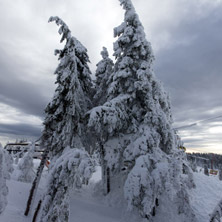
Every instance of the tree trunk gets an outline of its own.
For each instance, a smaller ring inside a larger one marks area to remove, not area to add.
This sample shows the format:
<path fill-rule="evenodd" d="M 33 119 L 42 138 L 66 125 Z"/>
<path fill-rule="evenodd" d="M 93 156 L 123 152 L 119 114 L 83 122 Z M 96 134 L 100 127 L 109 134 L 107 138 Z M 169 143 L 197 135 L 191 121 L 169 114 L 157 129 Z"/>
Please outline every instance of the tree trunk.
<path fill-rule="evenodd" d="M 45 149 L 44 153 L 39 166 L 37 172 L 36 176 L 32 184 L 31 191 L 30 189 L 29 197 L 27 202 L 26 209 L 24 215 L 27 216 L 28 216 L 30 210 L 34 201 L 37 190 L 41 177 L 44 167 L 45 164 L 47 159 L 48 153 L 48 149 Z"/>
<path fill-rule="evenodd" d="M 106 168 L 106 172 L 107 178 L 106 177 L 107 181 L 106 179 L 107 188 L 107 195 L 110 191 L 110 171 L 109 167 Z"/>

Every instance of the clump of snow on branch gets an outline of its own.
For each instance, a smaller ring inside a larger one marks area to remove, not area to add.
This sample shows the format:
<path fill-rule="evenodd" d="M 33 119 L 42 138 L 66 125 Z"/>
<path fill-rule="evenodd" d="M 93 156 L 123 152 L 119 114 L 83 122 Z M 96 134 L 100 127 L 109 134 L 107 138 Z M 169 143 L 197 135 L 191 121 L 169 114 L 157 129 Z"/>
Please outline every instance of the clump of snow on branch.
<path fill-rule="evenodd" d="M 155 215 L 158 207 L 164 201 L 162 195 L 166 194 L 165 195 L 165 199 L 167 198 L 168 203 L 173 205 L 176 210 L 178 215 L 183 214 L 189 219 L 186 221 L 195 221 L 190 205 L 189 200 L 187 189 L 188 187 L 190 189 L 195 187 L 191 170 L 187 164 L 184 158 L 184 154 L 180 151 L 171 155 L 166 155 L 163 151 L 157 148 L 153 151 L 154 152 L 143 155 L 136 159 L 136 163 L 130 172 L 128 176 L 125 184 L 124 191 L 125 196 L 128 201 L 128 209 L 131 210 L 136 207 L 143 218 L 150 218 Z"/>

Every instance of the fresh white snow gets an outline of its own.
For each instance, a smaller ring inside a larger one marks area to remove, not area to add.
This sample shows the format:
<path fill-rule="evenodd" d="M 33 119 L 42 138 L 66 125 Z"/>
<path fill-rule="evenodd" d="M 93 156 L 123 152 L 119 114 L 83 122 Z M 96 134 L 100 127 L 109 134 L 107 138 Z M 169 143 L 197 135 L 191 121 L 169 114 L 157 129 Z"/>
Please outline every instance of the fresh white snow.
<path fill-rule="evenodd" d="M 222 198 L 222 181 L 219 180 L 217 176 L 212 175 L 208 176 L 204 175 L 203 170 L 202 168 L 202 172 L 194 173 L 194 179 L 196 184 L 196 188 L 191 190 L 190 191 L 190 198 L 191 204 L 197 216 L 198 221 L 201 222 L 209 222 L 210 218 L 210 215 L 213 211 L 219 202 Z"/>
<path fill-rule="evenodd" d="M 96 166 L 96 171 L 93 175 L 88 186 L 84 186 L 81 190 L 76 190 L 72 192 L 70 207 L 70 218 L 69 222 L 134 222 L 138 222 L 140 221 L 135 215 L 123 216 L 121 207 L 110 205 L 106 199 L 102 195 L 102 190 L 100 195 L 94 193 L 95 184 L 99 182 L 101 178 L 101 168 Z M 222 198 L 222 181 L 218 180 L 218 176 L 208 176 L 204 175 L 203 170 L 199 173 L 199 168 L 198 173 L 194 173 L 194 180 L 196 185 L 195 189 L 190 190 L 190 201 L 199 222 L 209 222 L 210 216 L 217 204 Z M 15 179 L 12 174 L 11 180 L 7 180 L 7 185 L 9 189 L 8 204 L 4 212 L 0 216 L 0 222 L 30 222 L 32 217 L 25 217 L 24 212 L 31 184 L 17 181 Z M 45 168 L 38 192 L 34 207 L 35 208 L 39 197 L 43 191 L 48 172 L 47 173 L 47 168 Z M 34 167 L 37 168 L 40 160 L 34 160 Z M 160 222 L 167 222 L 169 221 L 166 217 L 165 220 Z"/>

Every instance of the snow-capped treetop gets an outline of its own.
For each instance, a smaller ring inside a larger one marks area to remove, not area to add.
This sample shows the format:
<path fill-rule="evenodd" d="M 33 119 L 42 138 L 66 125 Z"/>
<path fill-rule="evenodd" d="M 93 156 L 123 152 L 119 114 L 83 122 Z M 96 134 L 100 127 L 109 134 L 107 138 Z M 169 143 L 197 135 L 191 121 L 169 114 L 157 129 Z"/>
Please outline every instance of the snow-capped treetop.
<path fill-rule="evenodd" d="M 57 76 L 56 82 L 57 86 L 53 99 L 48 105 L 45 110 L 46 116 L 44 123 L 45 128 L 43 129 L 42 140 L 44 144 L 50 146 L 50 152 L 52 156 L 60 155 L 66 146 L 75 147 L 83 147 L 83 134 L 86 132 L 83 129 L 83 121 L 85 113 L 91 107 L 92 81 L 90 75 L 91 73 L 87 64 L 89 61 L 86 48 L 75 38 L 71 36 L 71 32 L 66 24 L 58 17 L 50 17 L 49 22 L 55 21 L 57 25 L 61 26 L 59 29 L 59 33 L 62 37 L 61 41 L 67 40 L 64 49 L 55 51 L 59 56 L 60 62 L 55 72 Z"/>
<path fill-rule="evenodd" d="M 62 37 L 60 41 L 62 43 L 66 38 L 67 42 L 71 37 L 71 32 L 68 27 L 64 22 L 64 21 L 57 16 L 51 16 L 48 21 L 49 22 L 53 22 L 54 20 L 59 27 L 60 25 L 60 27 L 59 31 L 58 31 L 61 36 L 62 34 Z"/>
<path fill-rule="evenodd" d="M 55 17 L 51 17 L 49 18 L 49 22 L 51 22 L 55 21 L 58 26 L 60 26 L 58 33 L 63 36 L 62 37 L 60 41 L 61 42 L 63 42 L 66 38 L 66 43 L 64 49 L 62 50 L 55 50 L 55 55 L 59 54 L 59 61 L 60 59 L 64 60 L 60 62 L 60 65 L 62 65 L 62 67 L 60 66 L 56 69 L 55 74 L 59 74 L 57 75 L 60 76 L 59 73 L 63 67 L 67 65 L 67 55 L 68 55 L 72 56 L 68 59 L 72 59 L 75 53 L 76 59 L 75 57 L 78 66 L 77 70 L 78 74 L 78 77 L 81 83 L 83 89 L 86 94 L 90 97 L 91 95 L 92 82 L 90 77 L 91 73 L 88 64 L 90 62 L 88 57 L 87 50 L 76 38 L 71 35 L 71 32 L 68 27 L 63 20 L 56 16 Z"/>
<path fill-rule="evenodd" d="M 112 72 L 113 62 L 109 57 L 109 55 L 106 47 L 103 47 L 103 50 L 101 52 L 102 60 L 95 66 L 97 66 L 96 73 L 97 74 L 95 74 L 97 78 L 96 81 L 97 85 L 100 85 L 101 81 L 105 78 L 107 81 L 109 77 L 109 76 L 106 75 L 110 75 Z"/>
<path fill-rule="evenodd" d="M 134 8 L 130 0 L 126 0 L 124 1 L 120 1 L 126 11 L 124 18 L 124 22 L 119 26 L 114 29 L 114 37 L 118 37 L 117 41 L 114 44 L 114 55 L 117 60 L 115 64 L 115 74 L 113 86 L 109 92 L 113 92 L 114 96 L 118 93 L 132 93 L 135 89 L 134 83 L 136 79 L 141 79 L 146 75 L 152 76 L 153 74 L 151 68 L 152 63 L 154 59 L 153 52 L 150 43 L 146 39 L 144 29 Z"/>
<path fill-rule="evenodd" d="M 146 152 L 150 149 L 156 147 L 157 145 L 166 152 L 170 152 L 173 146 L 174 141 L 173 134 L 171 127 L 172 121 L 169 98 L 167 94 L 164 90 L 161 84 L 156 78 L 152 69 L 152 64 L 154 57 L 150 43 L 146 39 L 144 29 L 134 8 L 130 0 L 123 1 L 120 1 L 126 11 L 125 13 L 124 22 L 118 27 L 114 29 L 114 36 L 118 38 L 114 45 L 114 54 L 116 58 L 116 62 L 114 66 L 114 71 L 111 76 L 109 81 L 108 98 L 106 103 L 101 107 L 96 107 L 94 111 L 92 110 L 89 122 L 92 127 L 97 126 L 96 132 L 108 124 L 101 119 L 107 120 L 103 116 L 112 116 L 112 119 L 120 120 L 120 116 L 124 113 L 124 123 L 118 123 L 118 128 L 109 125 L 108 127 L 113 129 L 110 136 L 117 136 L 121 133 L 133 133 L 138 132 L 137 136 L 143 135 L 142 130 L 148 130 L 151 134 L 148 136 L 153 139 L 149 141 L 149 146 L 146 146 Z M 146 137 L 142 143 L 146 144 Z"/>
<path fill-rule="evenodd" d="M 95 75 L 96 75 L 96 93 L 94 97 L 94 103 L 97 105 L 101 105 L 105 103 L 107 99 L 107 94 L 108 82 L 111 75 L 113 71 L 113 67 L 114 65 L 113 61 L 109 58 L 109 55 L 107 50 L 104 46 L 102 52 L 101 50 L 101 55 L 103 59 L 96 65 L 97 67 Z"/>
<path fill-rule="evenodd" d="M 109 58 L 109 54 L 106 47 L 103 47 L 103 50 L 101 51 L 101 55 L 103 59 L 105 59 Z"/>

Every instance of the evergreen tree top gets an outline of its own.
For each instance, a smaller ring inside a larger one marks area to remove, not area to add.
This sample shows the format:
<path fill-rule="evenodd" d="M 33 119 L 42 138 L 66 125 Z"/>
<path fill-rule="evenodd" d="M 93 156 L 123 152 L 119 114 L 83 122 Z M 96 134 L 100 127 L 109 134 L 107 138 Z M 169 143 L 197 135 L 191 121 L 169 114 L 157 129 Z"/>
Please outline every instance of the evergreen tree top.
<path fill-rule="evenodd" d="M 151 63 L 154 59 L 154 57 L 150 43 L 146 40 L 144 29 L 144 28 L 141 23 L 133 5 L 131 1 L 132 0 L 120 0 L 121 5 L 122 5 L 125 10 L 124 22 L 119 26 L 115 28 L 114 29 L 114 37 L 119 37 L 117 41 L 114 44 L 114 56 L 117 58 L 123 56 L 129 56 L 134 59 L 141 59 L 141 58 L 145 60 L 149 59 Z M 138 49 L 135 54 L 134 49 Z"/>
<path fill-rule="evenodd" d="M 75 48 L 75 52 L 76 56 L 80 58 L 80 61 L 84 61 L 84 63 L 90 62 L 89 59 L 87 52 L 87 50 L 81 43 L 81 42 L 71 35 L 71 32 L 69 28 L 63 20 L 57 16 L 51 16 L 48 22 L 53 22 L 54 20 L 56 24 L 60 27 L 58 31 L 59 34 L 62 35 L 60 42 L 62 43 L 65 39 L 66 40 L 66 44 L 63 50 L 55 50 L 55 55 L 59 54 L 59 59 L 60 59 L 64 56 L 68 49 L 69 49 L 69 52 L 71 52 L 70 46 L 71 48 L 73 47 Z"/>
<path fill-rule="evenodd" d="M 105 59 L 109 58 L 109 54 L 106 47 L 103 47 L 103 50 L 101 51 L 101 55 L 103 59 Z"/>
<path fill-rule="evenodd" d="M 65 22 L 57 16 L 51 16 L 48 21 L 48 22 L 52 22 L 55 21 L 58 26 L 61 26 L 58 32 L 61 36 L 62 34 L 62 37 L 60 41 L 62 43 L 66 38 L 67 42 L 71 37 L 71 32 Z"/>

